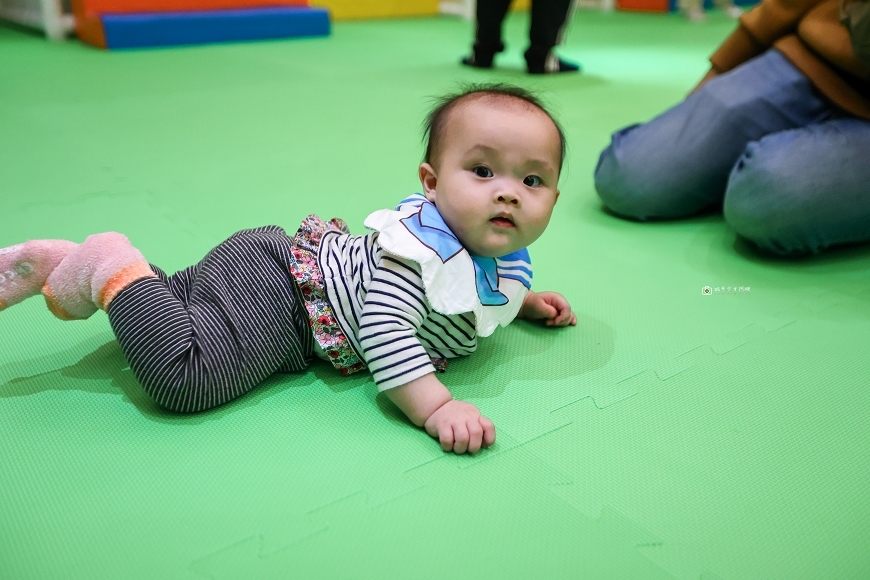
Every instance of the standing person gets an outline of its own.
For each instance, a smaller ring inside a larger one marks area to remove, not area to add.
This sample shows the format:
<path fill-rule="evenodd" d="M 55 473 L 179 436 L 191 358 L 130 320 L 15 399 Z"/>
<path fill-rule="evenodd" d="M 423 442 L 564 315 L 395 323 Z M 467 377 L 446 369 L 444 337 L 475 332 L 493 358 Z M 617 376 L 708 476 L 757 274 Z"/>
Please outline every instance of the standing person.
<path fill-rule="evenodd" d="M 527 69 L 530 74 L 542 74 L 580 71 L 579 65 L 560 59 L 552 50 L 563 40 L 565 25 L 573 12 L 574 0 L 531 0 L 531 20 L 529 33 L 530 45 L 524 54 L 527 65 Z M 477 0 L 476 11 L 476 36 L 471 55 L 463 58 L 461 62 L 465 65 L 480 68 L 492 68 L 495 54 L 504 50 L 505 46 L 502 41 L 502 24 L 512 0 Z"/>
<path fill-rule="evenodd" d="M 816 253 L 830 246 L 870 241 L 870 59 L 866 56 L 860 4 L 851 3 L 849 25 L 840 24 L 840 0 L 765 0 L 741 17 L 737 28 L 710 58 L 712 69 L 688 98 L 647 123 L 628 126 L 613 134 L 611 144 L 602 152 L 595 173 L 595 187 L 604 205 L 616 214 L 638 220 L 685 218 L 710 207 L 722 208 L 726 222 L 742 237 L 769 252 L 784 255 Z"/>

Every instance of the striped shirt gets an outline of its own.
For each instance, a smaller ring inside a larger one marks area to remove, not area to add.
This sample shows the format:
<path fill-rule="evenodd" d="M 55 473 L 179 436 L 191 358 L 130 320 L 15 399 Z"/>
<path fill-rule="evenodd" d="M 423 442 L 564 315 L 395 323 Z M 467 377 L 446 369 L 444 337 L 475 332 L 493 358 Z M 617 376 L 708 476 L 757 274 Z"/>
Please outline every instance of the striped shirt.
<path fill-rule="evenodd" d="M 453 358 L 473 353 L 477 347 L 474 314 L 443 315 L 433 310 L 427 300 L 419 264 L 385 253 L 377 242 L 378 233 L 359 236 L 327 232 L 321 241 L 318 259 L 328 298 L 338 322 L 356 353 L 367 364 L 380 391 L 400 386 L 434 371 L 431 358 Z"/>

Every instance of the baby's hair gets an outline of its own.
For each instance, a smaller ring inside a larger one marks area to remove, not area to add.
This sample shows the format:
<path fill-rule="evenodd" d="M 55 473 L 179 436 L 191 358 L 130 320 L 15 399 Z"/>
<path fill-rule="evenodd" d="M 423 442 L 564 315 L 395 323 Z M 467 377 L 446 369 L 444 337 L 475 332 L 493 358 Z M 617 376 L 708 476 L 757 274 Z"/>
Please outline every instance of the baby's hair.
<path fill-rule="evenodd" d="M 435 105 L 424 121 L 423 134 L 423 140 L 426 144 L 426 149 L 424 161 L 430 164 L 435 157 L 444 138 L 450 112 L 458 105 L 465 101 L 478 98 L 486 98 L 512 100 L 518 100 L 538 109 L 548 116 L 555 126 L 559 135 L 560 149 L 559 168 L 561 169 L 566 151 L 566 143 L 563 128 L 544 105 L 538 96 L 526 89 L 505 83 L 465 84 L 457 91 L 434 99 Z"/>

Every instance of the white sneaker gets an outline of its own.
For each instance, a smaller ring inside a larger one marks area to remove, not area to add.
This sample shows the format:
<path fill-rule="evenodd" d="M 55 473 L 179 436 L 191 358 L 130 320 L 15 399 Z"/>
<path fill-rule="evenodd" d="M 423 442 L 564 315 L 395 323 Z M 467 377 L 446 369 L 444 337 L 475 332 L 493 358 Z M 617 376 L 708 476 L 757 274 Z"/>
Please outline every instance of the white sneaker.
<path fill-rule="evenodd" d="M 703 9 L 699 6 L 694 6 L 684 11 L 686 18 L 691 22 L 704 22 L 707 18 L 706 14 Z"/>
<path fill-rule="evenodd" d="M 725 13 L 731 18 L 737 19 L 742 15 L 743 11 L 741 8 L 733 4 L 732 4 L 724 9 Z"/>

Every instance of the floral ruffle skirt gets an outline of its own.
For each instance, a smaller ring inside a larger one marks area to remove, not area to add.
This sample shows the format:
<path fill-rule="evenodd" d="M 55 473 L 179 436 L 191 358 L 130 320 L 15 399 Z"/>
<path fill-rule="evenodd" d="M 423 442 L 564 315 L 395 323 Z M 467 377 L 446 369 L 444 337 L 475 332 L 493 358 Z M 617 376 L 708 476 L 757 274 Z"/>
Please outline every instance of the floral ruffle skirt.
<path fill-rule="evenodd" d="M 326 297 L 322 274 L 317 262 L 318 251 L 323 235 L 330 230 L 349 235 L 349 229 L 343 220 L 335 218 L 327 222 L 312 214 L 303 221 L 295 235 L 290 270 L 301 292 L 311 328 L 315 339 L 331 362 L 344 376 L 366 368 L 365 364 L 360 360 L 342 331 Z"/>

